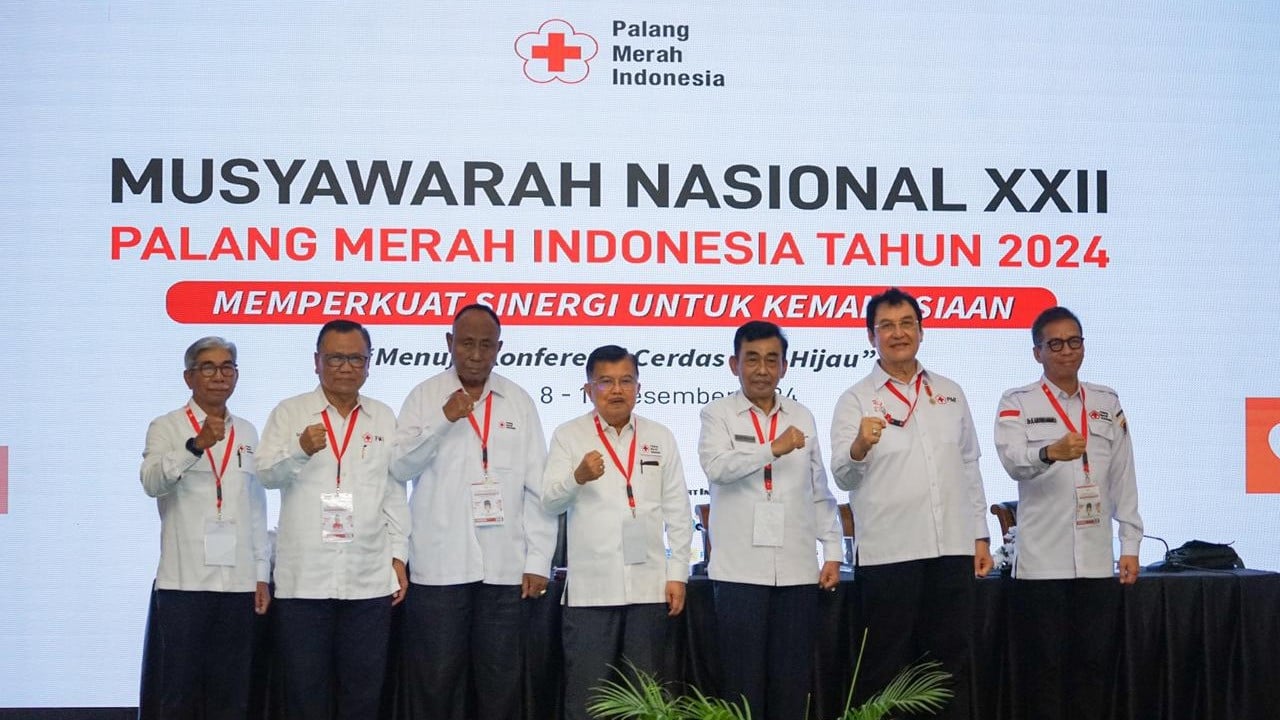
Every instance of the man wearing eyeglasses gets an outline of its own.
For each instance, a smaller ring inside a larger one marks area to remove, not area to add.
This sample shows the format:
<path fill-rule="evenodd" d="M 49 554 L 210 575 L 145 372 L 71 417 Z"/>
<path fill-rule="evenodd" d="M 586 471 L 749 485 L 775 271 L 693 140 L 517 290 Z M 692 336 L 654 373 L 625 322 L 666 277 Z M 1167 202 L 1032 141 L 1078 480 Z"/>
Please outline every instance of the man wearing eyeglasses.
<path fill-rule="evenodd" d="M 491 308 L 477 304 L 461 308 L 445 338 L 454 366 L 414 387 L 403 404 L 394 445 L 392 467 L 397 476 L 413 479 L 410 567 L 412 585 L 405 607 L 403 647 L 409 717 L 424 720 L 460 720 L 471 717 L 506 720 L 523 717 L 524 602 L 544 602 L 557 531 L 556 520 L 541 507 L 541 479 L 546 453 L 543 429 L 532 398 L 514 382 L 493 371 L 502 345 L 500 320 Z"/>
<path fill-rule="evenodd" d="M 1085 352 L 1081 322 L 1067 307 L 1049 307 L 1032 324 L 1033 356 L 1044 370 L 1041 379 L 1002 394 L 995 423 L 995 441 L 1000 460 L 1010 476 L 1019 483 L 1018 527 L 1012 597 L 1019 657 L 1035 659 L 1024 664 L 1015 697 L 1026 718 L 1107 717 L 1110 707 L 1120 593 L 1119 586 L 1135 583 L 1139 573 L 1138 552 L 1143 529 L 1139 514 L 1133 454 L 1124 413 L 1114 389 L 1078 379 Z M 1117 584 L 1113 569 L 1112 520 L 1118 524 L 1120 547 Z"/>
<path fill-rule="evenodd" d="M 832 414 L 832 472 L 838 486 L 849 491 L 857 532 L 857 581 L 868 631 L 864 670 L 857 687 L 864 697 L 883 688 L 897 672 L 926 654 L 953 675 L 954 696 L 939 716 L 967 720 L 970 716 L 970 662 L 973 634 L 974 576 L 985 576 L 991 569 L 985 495 L 978 465 L 980 450 L 966 395 L 954 381 L 925 368 L 916 359 L 923 337 L 921 308 L 915 298 L 895 287 L 871 298 L 866 309 L 868 337 L 879 357 L 869 374 L 842 394 Z"/>
<path fill-rule="evenodd" d="M 626 671 L 629 663 L 640 670 L 661 676 L 668 619 L 683 612 L 689 569 L 692 517 L 683 470 L 675 439 L 666 427 L 633 413 L 640 389 L 636 357 L 620 346 L 608 345 L 594 349 L 586 361 L 587 389 L 594 410 L 558 427 L 552 437 L 544 478 L 544 504 L 549 513 L 567 513 L 567 555 L 569 567 L 562 620 L 566 720 L 586 720 L 591 689 L 612 676 L 610 667 Z"/>
<path fill-rule="evenodd" d="M 258 444 L 255 426 L 229 413 L 227 404 L 237 384 L 236 346 L 218 336 L 199 338 L 185 351 L 183 377 L 192 398 L 182 407 L 153 420 L 148 429 L 139 477 L 146 495 L 156 498 L 161 520 L 161 554 L 155 581 L 154 626 L 161 639 L 159 717 L 245 718 L 248 712 L 254 613 L 264 614 L 270 602 L 265 492 L 254 475 L 254 449 Z"/>
<path fill-rule="evenodd" d="M 405 568 L 409 519 L 404 483 L 391 475 L 389 468 L 396 418 L 389 406 L 359 393 L 367 378 L 371 344 L 367 330 L 356 322 L 335 319 L 320 328 L 313 362 L 321 383 L 315 390 L 284 400 L 272 411 L 264 428 L 257 466 L 264 486 L 282 491 L 274 576 L 276 649 L 283 669 L 285 715 L 292 718 L 332 718 L 362 720 L 378 716 L 386 663 L 392 606 L 403 600 L 408 584 Z"/>

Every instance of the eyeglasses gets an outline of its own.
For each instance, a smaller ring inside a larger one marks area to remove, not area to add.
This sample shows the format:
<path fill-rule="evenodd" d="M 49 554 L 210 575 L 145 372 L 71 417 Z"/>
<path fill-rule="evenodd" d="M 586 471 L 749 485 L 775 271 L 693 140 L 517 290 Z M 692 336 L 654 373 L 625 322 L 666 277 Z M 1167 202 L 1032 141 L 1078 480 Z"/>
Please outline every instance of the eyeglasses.
<path fill-rule="evenodd" d="M 628 376 L 620 379 L 606 378 L 594 379 L 589 382 L 598 392 L 606 392 L 615 387 L 619 387 L 625 392 L 634 392 L 638 385 L 637 379 Z"/>
<path fill-rule="evenodd" d="M 1068 347 L 1074 350 L 1082 347 L 1084 339 L 1082 336 L 1074 336 L 1064 339 L 1056 338 L 1043 341 L 1040 345 L 1047 348 L 1053 352 L 1060 352 L 1064 347 Z"/>
<path fill-rule="evenodd" d="M 896 322 L 890 321 L 883 321 L 875 325 L 876 331 L 882 334 L 890 334 L 896 329 L 906 333 L 911 333 L 915 331 L 919 328 L 919 323 L 913 317 Z"/>
<path fill-rule="evenodd" d="M 364 368 L 367 364 L 369 356 L 361 354 L 325 354 L 322 356 L 326 366 L 333 369 L 339 368 L 345 364 L 349 364 L 354 368 L 359 369 Z"/>
<path fill-rule="evenodd" d="M 220 374 L 224 377 L 230 377 L 236 374 L 237 370 L 237 365 L 233 363 L 225 363 L 220 365 L 216 365 L 212 363 L 203 363 L 189 370 L 196 373 L 205 378 L 212 378 L 216 375 Z"/>

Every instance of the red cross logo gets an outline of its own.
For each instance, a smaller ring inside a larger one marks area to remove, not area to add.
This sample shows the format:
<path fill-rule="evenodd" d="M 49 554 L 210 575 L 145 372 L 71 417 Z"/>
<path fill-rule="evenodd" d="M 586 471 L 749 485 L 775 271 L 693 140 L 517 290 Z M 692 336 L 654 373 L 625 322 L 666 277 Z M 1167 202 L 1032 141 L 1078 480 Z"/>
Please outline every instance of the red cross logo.
<path fill-rule="evenodd" d="M 515 51 L 524 61 L 524 73 L 532 82 L 547 83 L 554 81 L 575 84 L 585 79 L 589 73 L 589 63 L 598 53 L 598 43 L 591 35 L 577 32 L 566 20 L 552 19 L 543 23 L 537 31 L 522 34 L 515 40 Z"/>

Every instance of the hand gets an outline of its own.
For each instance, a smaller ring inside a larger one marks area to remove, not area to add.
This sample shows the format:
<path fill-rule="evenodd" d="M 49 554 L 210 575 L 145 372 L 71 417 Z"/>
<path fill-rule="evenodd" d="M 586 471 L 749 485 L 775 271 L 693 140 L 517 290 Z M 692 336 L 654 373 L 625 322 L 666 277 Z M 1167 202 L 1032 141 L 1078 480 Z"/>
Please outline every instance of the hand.
<path fill-rule="evenodd" d="M 1135 583 L 1138 577 L 1140 570 L 1137 555 L 1122 555 L 1119 560 L 1119 582 L 1123 585 L 1131 585 Z"/>
<path fill-rule="evenodd" d="M 666 598 L 669 609 L 668 613 L 669 617 L 674 617 L 679 615 L 683 611 L 685 602 L 686 586 L 684 582 L 676 581 L 668 581 L 666 584 Z"/>
<path fill-rule="evenodd" d="M 602 453 L 593 450 L 587 453 L 574 471 L 574 479 L 580 486 L 603 476 L 605 468 Z"/>
<path fill-rule="evenodd" d="M 839 573 L 840 561 L 825 561 L 822 567 L 819 578 L 819 585 L 821 589 L 831 591 L 835 590 L 839 582 Z"/>
<path fill-rule="evenodd" d="M 990 543 L 989 539 L 980 539 L 975 541 L 974 570 L 975 577 L 985 577 L 989 574 L 993 567 L 993 561 L 990 552 Z"/>
<path fill-rule="evenodd" d="M 543 576 L 532 573 L 523 573 L 522 582 L 521 598 L 540 598 L 546 595 L 548 582 L 548 578 Z"/>
<path fill-rule="evenodd" d="M 270 588 L 267 582 L 257 582 L 255 588 L 254 611 L 257 615 L 264 615 L 268 610 L 271 600 Z"/>
<path fill-rule="evenodd" d="M 871 415 L 862 417 L 858 434 L 850 448 L 850 458 L 857 461 L 862 460 L 874 445 L 880 441 L 882 431 L 886 426 L 886 422 L 880 417 Z"/>
<path fill-rule="evenodd" d="M 805 446 L 805 437 L 802 431 L 794 426 L 789 426 L 786 430 L 771 443 L 771 450 L 774 457 L 780 457 Z"/>
<path fill-rule="evenodd" d="M 1081 457 L 1086 450 L 1085 439 L 1080 433 L 1069 432 L 1048 447 L 1047 454 L 1050 459 L 1057 461 L 1070 461 Z"/>
<path fill-rule="evenodd" d="M 447 420 L 452 423 L 466 416 L 472 412 L 475 406 L 474 402 L 468 394 L 460 387 L 455 393 L 451 394 L 442 409 Z"/>
<path fill-rule="evenodd" d="M 226 418 L 210 415 L 205 418 L 204 424 L 195 438 L 195 446 L 202 451 L 214 446 L 219 442 L 224 439 L 226 428 Z"/>
<path fill-rule="evenodd" d="M 393 558 L 392 563 L 393 569 L 395 573 L 399 589 L 392 594 L 392 606 L 397 605 L 403 601 L 407 594 L 409 582 L 405 565 L 403 561 L 399 559 Z"/>
<path fill-rule="evenodd" d="M 327 447 L 327 438 L 325 426 L 320 423 L 306 427 L 299 437 L 299 444 L 301 448 L 308 456 L 312 456 L 317 452 Z"/>

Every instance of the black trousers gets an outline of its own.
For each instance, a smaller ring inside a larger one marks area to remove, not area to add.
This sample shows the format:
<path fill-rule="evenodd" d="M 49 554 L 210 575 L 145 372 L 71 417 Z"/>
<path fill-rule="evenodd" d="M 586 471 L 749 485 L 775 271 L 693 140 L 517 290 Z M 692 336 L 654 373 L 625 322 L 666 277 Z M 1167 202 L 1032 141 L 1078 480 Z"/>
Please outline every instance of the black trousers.
<path fill-rule="evenodd" d="M 283 676 L 285 709 L 288 720 L 366 720 L 379 717 L 390 627 L 391 601 L 390 596 L 361 600 L 305 599 L 276 599 L 273 604 L 275 642 Z"/>
<path fill-rule="evenodd" d="M 815 584 L 779 587 L 717 581 L 713 584 L 718 645 L 721 662 L 721 697 L 740 704 L 745 697 L 753 719 L 758 720 L 794 720 L 805 717 L 813 681 L 812 675 L 815 623 L 819 590 Z"/>
<path fill-rule="evenodd" d="M 254 593 L 156 590 L 156 628 L 161 637 L 160 682 L 160 717 L 180 719 L 192 718 L 241 720 L 248 715 L 254 623 Z"/>
<path fill-rule="evenodd" d="M 562 617 L 565 687 L 564 720 L 587 720 L 592 717 L 587 711 L 596 687 L 606 680 L 619 677 L 611 668 L 626 672 L 630 664 L 647 673 L 660 675 L 664 658 L 668 621 L 666 603 L 632 605 L 599 607 L 564 607 Z"/>
<path fill-rule="evenodd" d="M 864 699 L 879 691 L 907 666 L 923 660 L 937 660 L 953 677 L 951 686 L 955 696 L 936 717 L 952 720 L 970 720 L 975 594 L 972 556 L 945 556 L 937 558 L 871 566 L 858 566 L 856 573 L 868 635 L 861 675 L 857 681 L 857 698 Z"/>
<path fill-rule="evenodd" d="M 1011 627 L 1013 640 L 1012 673 L 1015 677 L 1017 718 L 1028 720 L 1106 720 L 1112 707 L 1119 667 L 1119 631 L 1121 600 L 1121 587 L 1115 578 L 1098 579 L 1044 580 L 1014 580 L 1010 593 Z"/>
<path fill-rule="evenodd" d="M 410 717 L 414 720 L 517 720 L 522 716 L 524 644 L 525 637 L 520 585 L 493 585 L 477 583 L 436 587 L 412 583 L 406 599 L 403 632 L 403 669 Z"/>

